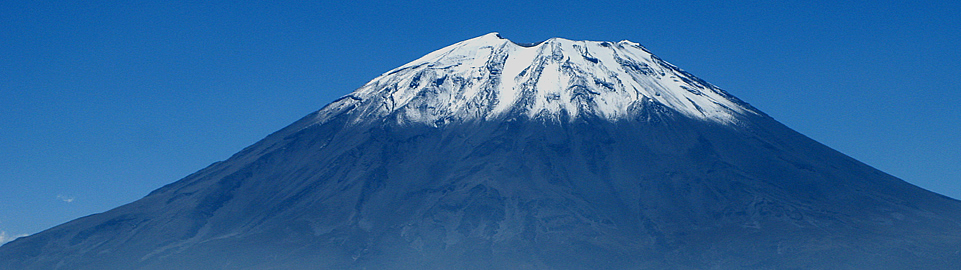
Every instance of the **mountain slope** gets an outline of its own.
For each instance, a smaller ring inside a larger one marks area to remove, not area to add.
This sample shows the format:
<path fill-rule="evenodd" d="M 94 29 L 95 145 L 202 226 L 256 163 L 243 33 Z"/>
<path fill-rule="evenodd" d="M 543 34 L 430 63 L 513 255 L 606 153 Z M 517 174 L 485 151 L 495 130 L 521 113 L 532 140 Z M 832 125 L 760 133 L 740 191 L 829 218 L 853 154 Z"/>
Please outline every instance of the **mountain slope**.
<path fill-rule="evenodd" d="M 725 269 L 844 268 L 941 269 L 961 266 L 961 204 L 887 175 L 803 136 L 721 90 L 657 58 L 635 43 L 554 40 L 523 46 L 490 34 L 443 48 L 390 72 L 225 160 L 157 190 L 142 199 L 103 213 L 81 218 L 0 247 L 0 269 L 292 269 L 315 268 L 463 269 L 521 268 L 526 269 Z"/>

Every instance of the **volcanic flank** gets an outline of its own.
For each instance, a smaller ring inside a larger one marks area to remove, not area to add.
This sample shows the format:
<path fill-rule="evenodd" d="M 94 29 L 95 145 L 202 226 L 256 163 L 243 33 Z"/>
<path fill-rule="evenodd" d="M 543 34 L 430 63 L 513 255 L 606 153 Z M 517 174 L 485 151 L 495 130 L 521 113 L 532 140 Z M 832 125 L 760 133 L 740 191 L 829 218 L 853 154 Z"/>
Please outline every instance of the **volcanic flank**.
<path fill-rule="evenodd" d="M 872 168 L 801 135 L 726 92 L 662 60 L 634 42 L 575 41 L 555 38 L 536 44 L 518 45 L 493 33 L 451 45 L 381 75 L 360 88 L 230 157 L 116 209 L 82 218 L 0 246 L 0 269 L 637 269 L 852 269 L 953 269 L 961 266 L 961 202 L 927 191 Z"/>

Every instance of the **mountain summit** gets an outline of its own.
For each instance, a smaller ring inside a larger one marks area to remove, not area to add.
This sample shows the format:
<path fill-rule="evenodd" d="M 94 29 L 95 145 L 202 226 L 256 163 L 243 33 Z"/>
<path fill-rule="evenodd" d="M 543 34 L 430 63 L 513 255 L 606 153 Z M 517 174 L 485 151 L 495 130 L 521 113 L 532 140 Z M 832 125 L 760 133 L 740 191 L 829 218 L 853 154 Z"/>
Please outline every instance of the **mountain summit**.
<path fill-rule="evenodd" d="M 0 246 L 0 269 L 866 269 L 954 269 L 961 265 L 961 202 L 916 187 L 868 166 L 801 135 L 722 90 L 658 58 L 636 43 L 577 41 L 555 38 L 537 44 L 519 45 L 493 33 L 448 46 L 384 74 L 346 96 L 272 134 L 227 159 L 156 190 L 141 199 L 106 212 L 84 217 Z"/>
<path fill-rule="evenodd" d="M 333 106 L 350 106 L 356 104 L 365 112 L 362 118 L 378 118 L 394 114 L 392 119 L 403 122 L 440 123 L 469 120 L 493 120 L 506 115 L 510 117 L 520 115 L 532 118 L 557 119 L 571 119 L 587 115 L 609 119 L 630 117 L 654 106 L 663 105 L 690 117 L 730 123 L 736 121 L 737 114 L 754 113 L 754 109 L 718 88 L 658 58 L 636 43 L 623 41 L 617 43 L 607 42 L 577 41 L 555 38 L 533 45 L 522 46 L 501 37 L 495 32 L 446 47 L 384 74 L 359 89 L 345 99 L 335 102 Z"/>

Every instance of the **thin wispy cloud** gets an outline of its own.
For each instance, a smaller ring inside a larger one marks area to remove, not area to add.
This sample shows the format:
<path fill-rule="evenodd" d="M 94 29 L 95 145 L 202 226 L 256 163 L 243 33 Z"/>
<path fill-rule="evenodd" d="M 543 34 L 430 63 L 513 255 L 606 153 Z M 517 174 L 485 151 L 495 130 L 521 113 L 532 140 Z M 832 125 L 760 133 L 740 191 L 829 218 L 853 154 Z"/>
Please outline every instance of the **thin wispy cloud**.
<path fill-rule="evenodd" d="M 28 234 L 13 235 L 9 235 L 4 231 L 0 231 L 0 246 L 1 246 L 6 243 L 14 240 L 20 237 L 28 236 L 26 235 Z"/>
<path fill-rule="evenodd" d="M 71 203 L 74 201 L 75 197 L 62 195 L 57 195 L 57 199 L 58 199 L 64 202 Z"/>

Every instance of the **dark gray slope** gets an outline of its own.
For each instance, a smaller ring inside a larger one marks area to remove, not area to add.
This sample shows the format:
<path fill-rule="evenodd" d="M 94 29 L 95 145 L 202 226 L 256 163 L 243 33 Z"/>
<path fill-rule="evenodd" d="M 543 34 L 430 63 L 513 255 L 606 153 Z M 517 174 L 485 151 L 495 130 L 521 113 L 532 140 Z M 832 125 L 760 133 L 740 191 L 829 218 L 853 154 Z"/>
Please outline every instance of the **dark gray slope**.
<path fill-rule="evenodd" d="M 391 121 L 347 126 L 348 112 L 320 125 L 306 125 L 310 116 L 223 161 L 158 190 L 140 200 L 104 213 L 85 217 L 0 247 L 0 269 L 302 269 L 306 268 L 437 269 L 670 269 L 781 269 L 943 269 L 961 267 L 961 203 L 921 189 L 869 167 L 809 139 L 762 115 L 741 127 L 727 126 L 679 116 L 666 110 L 616 122 L 586 118 L 561 123 L 522 118 L 455 124 L 444 126 L 398 125 Z"/>

